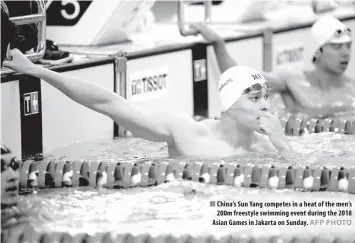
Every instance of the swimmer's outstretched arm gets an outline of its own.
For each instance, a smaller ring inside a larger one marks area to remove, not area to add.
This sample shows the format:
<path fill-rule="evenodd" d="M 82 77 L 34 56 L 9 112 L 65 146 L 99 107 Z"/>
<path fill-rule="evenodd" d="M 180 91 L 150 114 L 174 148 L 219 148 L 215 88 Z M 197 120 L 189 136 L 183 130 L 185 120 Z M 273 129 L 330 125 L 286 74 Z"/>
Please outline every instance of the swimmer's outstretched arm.
<path fill-rule="evenodd" d="M 37 77 L 45 81 L 62 92 L 74 101 L 82 105 L 107 116 L 114 120 L 118 124 L 129 130 L 137 136 L 147 140 L 163 142 L 169 142 L 173 139 L 169 130 L 169 125 L 173 122 L 167 117 L 153 117 L 142 112 L 127 102 L 126 100 L 115 93 L 101 86 L 60 73 L 55 72 L 34 64 L 18 50 L 16 49 L 10 51 L 13 58 L 13 61 L 5 61 L 4 65 L 20 73 Z"/>
<path fill-rule="evenodd" d="M 224 39 L 221 37 L 211 28 L 202 23 L 198 23 L 196 24 L 192 24 L 192 27 L 198 30 L 205 39 L 211 42 L 214 50 L 221 73 L 234 66 L 239 65 L 231 56 L 228 52 L 226 46 Z M 289 73 L 285 72 L 263 72 L 265 79 L 270 83 L 272 88 L 272 92 L 278 92 L 276 93 L 282 92 L 287 90 L 287 82 Z M 218 80 L 216 80 L 216 87 L 218 84 Z"/>

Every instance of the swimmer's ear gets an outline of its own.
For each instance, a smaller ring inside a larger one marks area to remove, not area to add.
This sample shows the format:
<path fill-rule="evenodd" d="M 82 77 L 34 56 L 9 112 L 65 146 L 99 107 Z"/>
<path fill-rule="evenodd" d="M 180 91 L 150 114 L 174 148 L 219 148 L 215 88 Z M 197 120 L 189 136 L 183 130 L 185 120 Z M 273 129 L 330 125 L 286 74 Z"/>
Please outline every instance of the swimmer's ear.
<path fill-rule="evenodd" d="M 316 60 L 321 56 L 322 50 L 320 49 L 321 50 L 317 50 L 314 56 L 315 60 Z"/>

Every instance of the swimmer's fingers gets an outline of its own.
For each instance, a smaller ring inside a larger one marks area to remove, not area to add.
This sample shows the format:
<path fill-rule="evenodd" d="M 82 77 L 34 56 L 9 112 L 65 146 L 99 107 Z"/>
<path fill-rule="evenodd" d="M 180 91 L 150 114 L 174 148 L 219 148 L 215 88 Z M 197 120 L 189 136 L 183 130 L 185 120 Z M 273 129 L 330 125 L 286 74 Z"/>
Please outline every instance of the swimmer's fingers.
<path fill-rule="evenodd" d="M 275 115 L 270 112 L 263 112 L 261 116 L 262 117 L 273 118 Z"/>
<path fill-rule="evenodd" d="M 7 56 L 7 59 L 9 60 L 4 60 L 3 65 L 4 66 L 9 68 L 17 72 L 25 74 L 29 72 L 31 67 L 34 65 L 22 52 L 17 49 L 14 49 L 10 50 Z"/>
<path fill-rule="evenodd" d="M 261 116 L 259 119 L 260 124 L 268 124 L 271 122 L 271 118 L 273 117 L 265 116 Z"/>
<path fill-rule="evenodd" d="M 210 27 L 203 23 L 193 23 L 195 24 L 191 24 L 191 27 L 195 29 L 207 40 L 212 42 L 217 41 L 219 41 L 223 39 Z"/>
<path fill-rule="evenodd" d="M 270 132 L 270 128 L 265 124 L 261 123 L 259 126 L 259 129 L 266 134 L 269 134 Z"/>

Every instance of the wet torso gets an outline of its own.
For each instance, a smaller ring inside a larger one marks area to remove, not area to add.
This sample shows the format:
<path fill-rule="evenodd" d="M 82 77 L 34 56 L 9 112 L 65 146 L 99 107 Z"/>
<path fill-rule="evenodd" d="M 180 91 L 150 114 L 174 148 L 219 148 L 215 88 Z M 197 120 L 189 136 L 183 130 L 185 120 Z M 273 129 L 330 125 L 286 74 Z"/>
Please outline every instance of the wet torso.
<path fill-rule="evenodd" d="M 282 95 L 287 111 L 291 113 L 303 113 L 310 116 L 318 116 L 329 115 L 338 113 L 355 112 L 355 81 L 345 77 L 343 84 L 333 86 L 331 89 L 324 91 L 319 87 L 319 82 L 311 72 L 299 72 L 301 73 L 292 75 L 287 82 L 288 92 L 284 92 Z"/>
<path fill-rule="evenodd" d="M 174 144 L 168 144 L 169 157 L 173 158 L 180 157 L 228 157 L 238 155 L 240 156 L 248 154 L 250 152 L 262 152 L 258 145 L 259 142 L 257 133 L 255 136 L 255 142 L 252 146 L 246 147 L 234 147 L 222 139 L 218 134 L 216 128 L 216 120 L 210 119 L 195 123 L 198 127 L 197 132 L 193 133 L 184 132 L 182 131 L 174 133 Z"/>

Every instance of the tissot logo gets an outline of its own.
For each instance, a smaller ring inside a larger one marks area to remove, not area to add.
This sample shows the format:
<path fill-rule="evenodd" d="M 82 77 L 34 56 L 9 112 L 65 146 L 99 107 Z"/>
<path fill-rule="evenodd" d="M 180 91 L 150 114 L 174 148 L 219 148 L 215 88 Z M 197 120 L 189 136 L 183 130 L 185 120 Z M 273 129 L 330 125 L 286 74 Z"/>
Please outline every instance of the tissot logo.
<path fill-rule="evenodd" d="M 39 112 L 38 96 L 38 92 L 33 92 L 29 93 L 25 93 L 24 96 L 24 115 L 26 116 L 36 114 L 40 113 Z"/>
<path fill-rule="evenodd" d="M 194 63 L 194 80 L 195 82 L 202 81 L 207 79 L 207 74 L 206 59 L 201 59 L 199 60 L 195 60 Z"/>
<path fill-rule="evenodd" d="M 46 24 L 49 26 L 72 26 L 76 25 L 92 3 L 92 1 L 67 0 L 63 0 L 61 1 L 52 1 L 47 10 L 46 11 L 46 16 L 47 20 Z"/>

